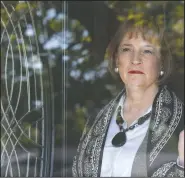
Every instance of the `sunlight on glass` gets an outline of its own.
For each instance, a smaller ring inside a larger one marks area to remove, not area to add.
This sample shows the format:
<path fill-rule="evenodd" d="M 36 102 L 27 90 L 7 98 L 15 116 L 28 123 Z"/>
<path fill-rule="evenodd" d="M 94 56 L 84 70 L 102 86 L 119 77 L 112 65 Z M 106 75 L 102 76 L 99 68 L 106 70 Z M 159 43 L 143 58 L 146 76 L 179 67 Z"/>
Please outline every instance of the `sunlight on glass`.
<path fill-rule="evenodd" d="M 34 55 L 30 57 L 29 56 L 28 60 L 24 60 L 24 67 L 27 68 L 38 69 L 42 69 L 43 67 L 43 65 L 40 59 L 37 55 Z"/>
<path fill-rule="evenodd" d="M 96 71 L 92 70 L 90 71 L 89 71 L 85 73 L 84 74 L 83 76 L 86 81 L 90 81 L 95 80 L 96 75 Z"/>
<path fill-rule="evenodd" d="M 26 32 L 25 30 L 25 35 L 28 36 L 34 36 L 34 30 L 31 24 L 28 24 L 27 27 Z"/>
<path fill-rule="evenodd" d="M 56 18 L 58 20 L 64 20 L 66 17 L 67 16 L 63 13 L 59 13 Z"/>
<path fill-rule="evenodd" d="M 83 37 L 87 37 L 89 34 L 87 30 L 84 30 L 82 34 Z"/>
<path fill-rule="evenodd" d="M 43 105 L 43 101 L 39 100 L 36 100 L 31 103 L 37 108 L 44 106 Z"/>
<path fill-rule="evenodd" d="M 82 58 L 78 58 L 80 59 L 77 59 L 77 63 L 79 64 L 84 63 L 82 62 L 86 59 Z"/>
<path fill-rule="evenodd" d="M 81 54 L 84 55 L 86 55 L 90 52 L 86 49 L 84 50 L 83 50 Z"/>
<path fill-rule="evenodd" d="M 184 33 L 184 19 L 181 19 L 177 21 L 173 26 L 174 27 L 172 27 L 175 32 L 182 34 Z"/>
<path fill-rule="evenodd" d="M 50 8 L 52 9 L 48 9 L 46 13 L 46 17 L 48 21 L 49 20 L 55 17 L 56 15 L 56 9 L 54 8 Z"/>
<path fill-rule="evenodd" d="M 36 12 L 36 15 L 40 17 L 42 16 L 42 12 L 39 8 Z"/>
<path fill-rule="evenodd" d="M 64 38 L 60 37 L 62 36 L 59 37 L 59 35 L 57 35 L 59 38 L 56 37 L 56 35 L 54 35 L 44 44 L 43 48 L 46 50 L 48 50 L 60 48 L 64 50 L 68 48 L 68 44 L 64 43 Z"/>
<path fill-rule="evenodd" d="M 49 20 L 53 19 L 56 15 L 56 9 L 52 8 L 50 9 L 48 9 L 46 13 L 46 17 L 44 18 L 43 19 L 43 24 L 46 25 Z"/>
<path fill-rule="evenodd" d="M 76 51 L 77 51 L 81 49 L 82 49 L 83 45 L 80 43 L 76 44 L 70 49 Z"/>
<path fill-rule="evenodd" d="M 67 55 L 66 55 L 61 58 L 65 61 L 67 61 L 71 58 Z"/>
<path fill-rule="evenodd" d="M 73 66 L 71 67 L 76 67 L 77 65 L 77 61 L 73 60 L 75 61 L 72 61 L 71 65 Z"/>
<path fill-rule="evenodd" d="M 70 30 L 67 30 L 63 31 L 57 34 L 57 36 L 65 37 L 65 42 L 69 44 L 69 43 L 73 43 L 75 39 L 74 38 L 73 32 L 69 31 Z"/>
<path fill-rule="evenodd" d="M 81 71 L 79 70 L 73 70 L 70 72 L 70 76 L 74 78 L 74 79 L 78 79 L 80 77 L 81 73 Z"/>
<path fill-rule="evenodd" d="M 44 34 L 40 34 L 38 37 L 40 43 L 43 44 L 46 40 L 45 35 Z"/>

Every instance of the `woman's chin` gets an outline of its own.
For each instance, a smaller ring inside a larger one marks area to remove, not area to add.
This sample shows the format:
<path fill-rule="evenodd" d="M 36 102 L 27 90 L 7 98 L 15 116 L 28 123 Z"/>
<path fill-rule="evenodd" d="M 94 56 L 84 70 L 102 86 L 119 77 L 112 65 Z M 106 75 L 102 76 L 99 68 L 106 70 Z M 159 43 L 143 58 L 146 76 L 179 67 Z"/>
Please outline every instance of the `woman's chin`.
<path fill-rule="evenodd" d="M 145 88 L 147 86 L 145 84 L 137 83 L 131 83 L 133 84 L 129 84 L 125 85 L 128 86 L 130 88 Z"/>
<path fill-rule="evenodd" d="M 126 88 L 137 89 L 146 89 L 150 87 L 156 87 L 156 84 L 154 83 L 140 82 L 127 82 L 129 83 L 125 83 Z"/>
<path fill-rule="evenodd" d="M 127 86 L 134 87 L 143 87 L 147 86 L 146 82 L 138 80 L 130 80 L 132 81 L 128 81 L 124 84 Z"/>

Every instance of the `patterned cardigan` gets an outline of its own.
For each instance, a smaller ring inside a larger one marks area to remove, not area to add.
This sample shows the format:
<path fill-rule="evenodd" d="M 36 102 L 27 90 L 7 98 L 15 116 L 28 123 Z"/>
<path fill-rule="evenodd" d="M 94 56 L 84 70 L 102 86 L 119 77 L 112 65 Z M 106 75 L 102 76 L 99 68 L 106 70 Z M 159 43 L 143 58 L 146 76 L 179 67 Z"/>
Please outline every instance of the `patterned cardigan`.
<path fill-rule="evenodd" d="M 179 100 L 175 93 L 171 91 L 165 86 L 161 86 L 154 100 L 152 108 L 152 113 L 148 131 L 146 136 L 139 149 L 136 154 L 132 169 L 131 175 L 135 177 L 184 177 L 184 169 L 178 166 L 176 162 L 178 155 L 178 142 L 179 134 L 184 128 L 184 105 L 181 100 Z M 74 177 L 100 177 L 102 160 L 103 154 L 103 150 L 110 121 L 121 96 L 126 93 L 123 89 L 119 94 L 104 107 L 98 114 L 95 118 L 92 117 L 88 119 L 85 127 L 78 147 L 76 156 L 74 157 L 72 171 Z"/>

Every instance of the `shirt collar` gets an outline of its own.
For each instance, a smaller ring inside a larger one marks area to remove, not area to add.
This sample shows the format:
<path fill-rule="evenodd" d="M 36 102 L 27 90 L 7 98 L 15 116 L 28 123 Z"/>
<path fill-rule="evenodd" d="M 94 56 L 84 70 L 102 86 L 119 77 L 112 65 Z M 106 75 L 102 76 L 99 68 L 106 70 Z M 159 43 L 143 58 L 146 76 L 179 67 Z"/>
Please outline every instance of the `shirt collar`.
<path fill-rule="evenodd" d="M 123 109 L 124 101 L 126 96 L 125 92 L 120 98 L 118 105 L 116 109 L 116 114 L 118 111 L 119 106 L 121 106 L 121 115 L 124 120 L 123 115 Z M 152 104 L 146 111 L 143 115 L 143 116 L 148 113 L 152 110 Z M 136 119 L 137 120 L 133 122 L 135 123 L 138 119 L 140 118 Z M 124 119 L 125 123 L 126 123 L 126 122 Z"/>

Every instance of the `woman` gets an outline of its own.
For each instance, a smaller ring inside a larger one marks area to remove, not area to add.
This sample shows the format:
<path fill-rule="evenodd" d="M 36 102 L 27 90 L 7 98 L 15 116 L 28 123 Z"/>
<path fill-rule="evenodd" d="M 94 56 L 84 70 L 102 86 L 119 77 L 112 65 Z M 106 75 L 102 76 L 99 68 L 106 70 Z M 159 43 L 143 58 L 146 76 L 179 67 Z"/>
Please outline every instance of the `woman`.
<path fill-rule="evenodd" d="M 109 56 L 110 69 L 119 76 L 124 85 L 124 89 L 100 111 L 96 117 L 91 117 L 88 121 L 86 125 L 77 150 L 77 154 L 74 159 L 73 166 L 73 176 L 78 177 L 168 177 L 172 176 L 177 177 L 184 177 L 184 120 L 184 108 L 183 104 L 174 93 L 168 89 L 164 82 L 170 74 L 171 68 L 171 59 L 166 49 L 163 33 L 153 28 L 146 25 L 136 25 L 132 22 L 128 22 L 121 25 L 111 42 L 108 48 Z"/>

